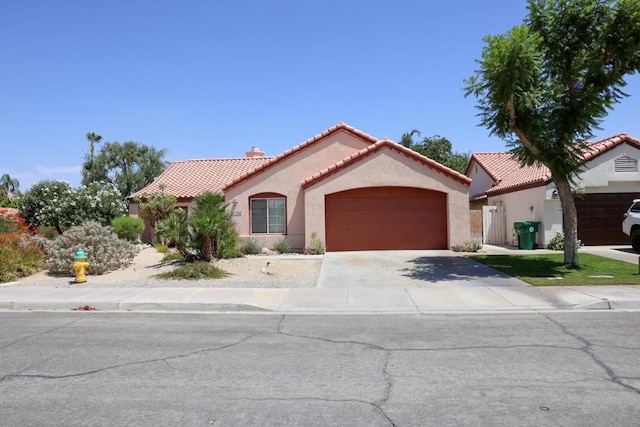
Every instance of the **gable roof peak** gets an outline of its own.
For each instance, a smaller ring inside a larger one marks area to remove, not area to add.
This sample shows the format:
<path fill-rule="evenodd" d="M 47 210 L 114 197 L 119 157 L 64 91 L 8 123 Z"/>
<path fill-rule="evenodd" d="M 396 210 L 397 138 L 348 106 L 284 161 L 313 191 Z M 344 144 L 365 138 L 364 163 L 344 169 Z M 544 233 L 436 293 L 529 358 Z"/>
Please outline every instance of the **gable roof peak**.
<path fill-rule="evenodd" d="M 342 131 L 347 132 L 359 139 L 371 145 L 375 144 L 378 140 L 372 136 L 342 122 L 340 122 L 335 125 L 276 156 L 272 157 L 267 161 L 252 170 L 238 176 L 224 187 L 223 191 L 227 191 L 235 186 L 268 169 L 286 159 L 324 139 L 331 135 Z"/>
<path fill-rule="evenodd" d="M 307 188 L 325 178 L 374 153 L 379 151 L 384 148 L 393 150 L 441 174 L 468 186 L 471 182 L 470 178 L 406 147 L 393 141 L 388 138 L 384 138 L 358 151 L 353 153 L 344 159 L 324 169 L 302 181 L 303 188 Z"/>

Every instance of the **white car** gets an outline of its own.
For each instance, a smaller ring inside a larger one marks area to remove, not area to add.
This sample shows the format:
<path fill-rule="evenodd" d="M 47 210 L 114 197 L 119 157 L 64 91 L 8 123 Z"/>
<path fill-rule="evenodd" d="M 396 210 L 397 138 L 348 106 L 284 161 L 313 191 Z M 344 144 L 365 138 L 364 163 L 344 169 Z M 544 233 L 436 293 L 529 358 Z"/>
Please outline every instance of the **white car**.
<path fill-rule="evenodd" d="M 636 252 L 640 252 L 640 199 L 634 199 L 632 204 L 624 215 L 624 219 L 622 223 L 622 231 L 627 235 L 631 236 L 631 244 L 633 248 Z"/>

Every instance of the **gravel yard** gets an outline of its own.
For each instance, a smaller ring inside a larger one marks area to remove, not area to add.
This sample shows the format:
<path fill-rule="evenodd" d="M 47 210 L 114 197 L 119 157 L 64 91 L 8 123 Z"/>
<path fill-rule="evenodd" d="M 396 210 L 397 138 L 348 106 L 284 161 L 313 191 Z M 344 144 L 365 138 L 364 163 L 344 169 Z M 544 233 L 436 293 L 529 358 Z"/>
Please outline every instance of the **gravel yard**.
<path fill-rule="evenodd" d="M 209 280 L 176 280 L 156 279 L 154 275 L 171 270 L 173 266 L 159 263 L 164 254 L 158 253 L 154 248 L 148 247 L 140 252 L 129 267 L 102 275 L 88 275 L 86 283 L 76 284 L 73 277 L 55 277 L 42 272 L 2 286 L 30 286 L 60 288 L 65 287 L 109 288 L 114 287 L 147 288 L 159 287 L 212 288 L 310 288 L 316 287 L 323 257 L 319 255 L 252 255 L 240 258 L 215 261 L 214 265 L 230 273 L 228 278 Z"/>

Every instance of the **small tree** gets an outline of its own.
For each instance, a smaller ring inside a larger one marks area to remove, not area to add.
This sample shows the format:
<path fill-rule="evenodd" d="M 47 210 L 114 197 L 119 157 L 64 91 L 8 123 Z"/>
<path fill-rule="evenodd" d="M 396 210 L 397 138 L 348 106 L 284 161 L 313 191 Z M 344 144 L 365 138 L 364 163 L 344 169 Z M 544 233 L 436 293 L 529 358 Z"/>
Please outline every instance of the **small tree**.
<path fill-rule="evenodd" d="M 472 94 L 478 98 L 481 122 L 491 133 L 507 140 L 513 154 L 524 165 L 542 164 L 550 170 L 562 206 L 564 237 L 564 264 L 578 267 L 577 213 L 572 193 L 572 185 L 582 169 L 584 154 L 589 148 L 585 140 L 592 137 L 592 132 L 612 107 L 624 97 L 625 76 L 640 71 L 640 1 L 634 0 L 528 0 L 529 14 L 523 25 L 515 27 L 506 34 L 486 37 L 479 70 L 465 82 L 468 95 Z"/>
<path fill-rule="evenodd" d="M 158 222 L 167 218 L 175 208 L 175 204 L 177 200 L 174 196 L 170 195 L 164 193 L 164 185 L 160 185 L 160 194 L 144 194 L 143 197 L 138 197 L 134 198 L 134 202 L 138 204 L 139 212 L 139 216 L 147 222 L 152 227 L 154 234 L 154 240 L 159 242 L 160 236 L 158 233 L 157 226 Z"/>

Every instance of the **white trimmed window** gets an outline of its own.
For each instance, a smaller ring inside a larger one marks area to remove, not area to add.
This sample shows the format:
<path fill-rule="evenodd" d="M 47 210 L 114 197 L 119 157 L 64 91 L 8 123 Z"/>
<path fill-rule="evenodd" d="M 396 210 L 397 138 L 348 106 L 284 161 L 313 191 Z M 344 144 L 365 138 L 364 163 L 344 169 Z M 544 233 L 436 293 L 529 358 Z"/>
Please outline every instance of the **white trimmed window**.
<path fill-rule="evenodd" d="M 250 198 L 251 222 L 251 234 L 286 234 L 286 203 L 284 197 L 258 197 Z"/>

